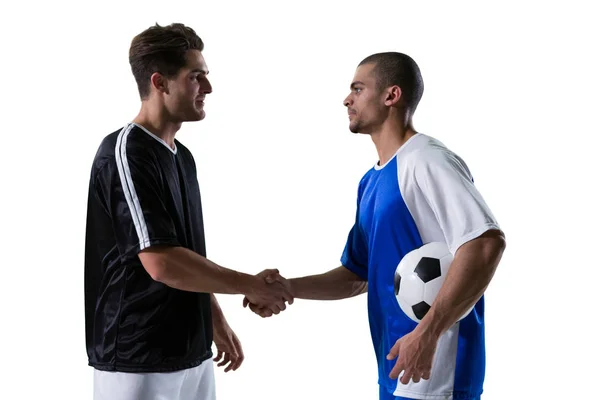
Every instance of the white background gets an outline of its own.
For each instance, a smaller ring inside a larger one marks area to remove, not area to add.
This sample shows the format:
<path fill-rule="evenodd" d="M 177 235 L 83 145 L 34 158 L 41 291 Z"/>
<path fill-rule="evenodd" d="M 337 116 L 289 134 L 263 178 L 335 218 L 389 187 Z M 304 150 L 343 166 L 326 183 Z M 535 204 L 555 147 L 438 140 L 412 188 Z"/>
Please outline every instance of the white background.
<path fill-rule="evenodd" d="M 135 117 L 140 104 L 127 59 L 130 39 L 149 25 L 182 22 L 191 25 L 206 43 L 205 56 L 215 92 L 206 99 L 206 120 L 184 126 L 177 137 L 195 154 L 203 197 L 209 258 L 222 265 L 250 273 L 277 266 L 285 277 L 319 273 L 337 266 L 353 220 L 357 185 L 361 175 L 378 160 L 370 137 L 350 134 L 343 101 L 357 64 L 375 51 L 404 51 L 421 65 L 426 91 L 414 119 L 416 129 L 438 138 L 467 161 L 478 186 L 507 234 L 508 248 L 486 296 L 488 367 L 483 399 L 595 398 L 599 351 L 594 327 L 598 313 L 598 126 L 596 122 L 599 89 L 598 16 L 588 2 L 432 2 L 401 1 L 287 2 L 198 1 L 43 2 L 3 3 L 0 15 L 2 117 L 1 194 L 0 399 L 91 398 L 92 370 L 87 364 L 84 339 L 83 258 L 87 187 L 92 158 L 102 138 Z M 298 301 L 283 314 L 265 321 L 241 308 L 241 296 L 218 296 L 230 323 L 241 339 L 248 359 L 237 373 L 217 372 L 218 399 L 377 399 L 376 366 L 367 323 L 366 296 L 338 302 Z"/>

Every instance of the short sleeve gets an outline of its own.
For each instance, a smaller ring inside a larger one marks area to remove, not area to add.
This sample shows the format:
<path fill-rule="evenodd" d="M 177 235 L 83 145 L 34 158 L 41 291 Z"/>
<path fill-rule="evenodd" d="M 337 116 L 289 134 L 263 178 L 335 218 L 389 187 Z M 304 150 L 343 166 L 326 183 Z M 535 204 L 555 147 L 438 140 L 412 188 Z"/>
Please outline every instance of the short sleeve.
<path fill-rule="evenodd" d="M 452 254 L 465 243 L 480 236 L 488 230 L 500 228 L 493 214 L 474 184 L 473 179 L 466 165 L 462 159 L 447 149 L 442 150 L 438 149 L 423 152 L 415 163 L 415 180 L 426 201 L 432 210 L 441 229 Z"/>
<path fill-rule="evenodd" d="M 354 273 L 364 280 L 368 281 L 368 248 L 359 224 L 360 202 L 360 193 L 357 203 L 355 222 L 348 235 L 345 247 L 342 254 L 341 261 L 342 266 Z"/>
<path fill-rule="evenodd" d="M 174 223 L 165 205 L 165 191 L 161 181 L 159 169 L 151 157 L 141 154 L 128 154 L 124 152 L 119 152 L 113 161 L 109 162 L 98 174 L 95 186 L 97 192 L 111 218 L 118 248 L 122 256 L 132 252 L 136 253 L 153 245 L 179 245 Z"/>

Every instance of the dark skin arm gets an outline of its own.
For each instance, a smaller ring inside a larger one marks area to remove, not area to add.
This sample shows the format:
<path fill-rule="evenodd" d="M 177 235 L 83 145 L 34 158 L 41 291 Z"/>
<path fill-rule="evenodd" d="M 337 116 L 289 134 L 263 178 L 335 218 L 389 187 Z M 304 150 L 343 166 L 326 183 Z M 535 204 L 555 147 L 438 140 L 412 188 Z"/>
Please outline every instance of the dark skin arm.
<path fill-rule="evenodd" d="M 367 281 L 362 280 L 359 276 L 342 266 L 340 266 L 325 273 L 297 278 L 289 279 L 291 290 L 295 298 L 315 300 L 338 300 L 353 297 L 367 292 Z"/>
<path fill-rule="evenodd" d="M 367 292 L 368 288 L 367 282 L 343 266 L 340 266 L 325 273 L 286 280 L 278 274 L 271 274 L 266 277 L 266 283 L 278 282 L 287 287 L 294 298 L 314 300 L 338 300 L 353 297 Z M 246 298 L 243 303 L 244 307 L 249 305 L 251 310 L 262 317 L 270 317 L 274 313 L 266 308 L 257 306 Z"/>
<path fill-rule="evenodd" d="M 217 367 L 226 366 L 224 372 L 234 371 L 238 369 L 244 360 L 244 355 L 241 344 L 237 336 L 230 327 L 214 294 L 211 294 L 211 309 L 213 328 L 213 334 L 214 342 L 217 348 L 217 355 L 213 360 L 218 363 Z"/>
<path fill-rule="evenodd" d="M 287 288 L 280 284 L 266 284 L 263 274 L 251 275 L 223 267 L 184 247 L 172 246 L 154 246 L 139 252 L 139 259 L 146 270 L 153 279 L 166 285 L 181 290 L 197 292 L 231 294 L 243 294 L 253 302 L 263 307 L 267 307 L 274 311 L 285 307 L 285 301 L 293 302 L 293 298 Z"/>
<path fill-rule="evenodd" d="M 503 254 L 506 245 L 503 233 L 496 230 L 490 230 L 479 237 L 466 243 L 457 250 L 445 281 L 429 311 L 417 326 L 414 331 L 399 339 L 392 348 L 387 358 L 391 360 L 397 357 L 396 364 L 390 374 L 390 378 L 397 379 L 400 373 L 404 371 L 401 382 L 406 385 L 411 379 L 416 382 L 422 379 L 429 379 L 438 338 L 459 320 L 461 316 L 480 299 L 487 288 L 494 274 Z"/>

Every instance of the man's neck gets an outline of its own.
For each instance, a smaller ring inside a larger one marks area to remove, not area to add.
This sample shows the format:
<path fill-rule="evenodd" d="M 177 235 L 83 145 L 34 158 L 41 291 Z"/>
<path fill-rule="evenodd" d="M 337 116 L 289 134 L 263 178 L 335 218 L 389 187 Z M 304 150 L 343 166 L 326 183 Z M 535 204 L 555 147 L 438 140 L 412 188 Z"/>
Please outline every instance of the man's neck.
<path fill-rule="evenodd" d="M 375 145 L 379 158 L 379 166 L 385 165 L 409 139 L 417 133 L 413 128 L 411 122 L 405 123 L 395 123 L 394 121 L 388 120 L 378 131 L 371 133 L 371 137 Z"/>
<path fill-rule="evenodd" d="M 172 148 L 175 148 L 174 140 L 177 132 L 181 127 L 181 122 L 172 122 L 164 109 L 152 109 L 149 104 L 143 104 L 141 109 L 137 116 L 134 118 L 133 122 L 142 126 L 155 135 L 160 138 Z"/>

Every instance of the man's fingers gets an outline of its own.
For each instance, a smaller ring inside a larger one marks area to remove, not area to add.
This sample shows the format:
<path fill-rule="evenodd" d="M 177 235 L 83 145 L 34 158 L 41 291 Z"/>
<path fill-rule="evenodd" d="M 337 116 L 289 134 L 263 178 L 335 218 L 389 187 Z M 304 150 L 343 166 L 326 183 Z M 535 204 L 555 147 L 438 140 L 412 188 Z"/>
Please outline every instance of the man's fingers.
<path fill-rule="evenodd" d="M 223 359 L 217 366 L 220 367 L 228 363 L 231 359 L 231 357 L 229 353 L 225 353 L 225 355 Z"/>
<path fill-rule="evenodd" d="M 236 335 L 233 339 L 237 358 L 235 361 L 232 366 L 232 370 L 234 371 L 238 369 L 241 365 L 244 360 L 244 355 L 242 347 L 240 342 Z"/>
<path fill-rule="evenodd" d="M 282 294 L 282 298 L 286 301 L 291 305 L 294 301 L 294 297 L 292 295 L 289 291 L 289 285 L 287 279 L 283 277 L 278 273 L 274 274 L 266 275 L 265 281 L 270 284 L 277 282 L 281 284 L 283 289 Z"/>
<path fill-rule="evenodd" d="M 282 276 L 278 273 L 272 273 L 274 274 L 269 274 L 265 279 L 266 282 L 269 283 L 279 282 L 283 284 L 288 280 Z"/>
<path fill-rule="evenodd" d="M 223 352 L 222 351 L 218 351 L 217 356 L 212 360 L 215 361 L 219 361 L 223 355 Z"/>
<path fill-rule="evenodd" d="M 413 371 L 412 378 L 413 382 L 418 383 L 421 379 L 422 377 L 422 373 L 415 371 L 414 373 Z"/>
<path fill-rule="evenodd" d="M 405 368 L 402 362 L 398 361 L 393 368 L 390 373 L 389 376 L 391 379 L 397 379 L 400 374 L 404 369 Z"/>
<path fill-rule="evenodd" d="M 386 358 L 388 359 L 386 360 L 392 360 L 396 358 L 398 356 L 399 348 L 398 342 L 396 342 L 396 343 L 390 350 Z"/>
<path fill-rule="evenodd" d="M 265 308 L 261 308 L 253 304 L 250 304 L 249 306 L 251 310 L 252 311 L 256 314 L 264 318 L 272 316 L 272 312 L 269 309 Z"/>
<path fill-rule="evenodd" d="M 276 281 L 281 285 L 280 289 L 281 289 L 279 294 L 283 300 L 288 302 L 290 305 L 294 303 L 294 298 L 290 292 L 288 287 L 284 282 L 286 281 L 282 281 L 278 279 Z M 280 278 L 283 279 L 285 278 Z"/>
<path fill-rule="evenodd" d="M 225 369 L 224 372 L 227 372 L 233 369 L 234 366 L 236 365 L 237 361 L 238 358 L 236 354 L 232 354 L 230 358 L 231 362 Z"/>
<path fill-rule="evenodd" d="M 240 355 L 231 365 L 231 370 L 234 371 L 238 369 L 241 365 L 244 359 L 243 355 Z"/>
<path fill-rule="evenodd" d="M 279 274 L 279 270 L 277 269 L 265 269 L 262 273 L 262 274 L 267 275 Z"/>
<path fill-rule="evenodd" d="M 273 314 L 273 313 L 270 309 L 266 308 L 258 308 L 256 312 L 259 315 L 263 318 L 267 318 L 272 316 Z"/>
<path fill-rule="evenodd" d="M 411 370 L 407 370 L 409 371 L 405 371 L 403 375 L 400 379 L 400 382 L 405 385 L 408 384 L 413 375 L 413 371 Z"/>
<path fill-rule="evenodd" d="M 284 311 L 286 309 L 286 305 L 284 301 L 281 301 L 274 304 L 274 306 L 278 308 L 279 311 Z"/>
<path fill-rule="evenodd" d="M 261 276 L 266 280 L 271 276 L 275 275 L 279 275 L 279 270 L 277 269 L 267 269 L 258 274 Z"/>
<path fill-rule="evenodd" d="M 263 308 L 270 310 L 272 313 L 273 314 L 277 315 L 278 314 L 285 309 L 285 307 L 281 301 L 280 303 L 276 303 L 269 305 Z"/>
<path fill-rule="evenodd" d="M 277 304 L 274 304 L 267 307 L 273 314 L 277 315 L 281 311 Z"/>
<path fill-rule="evenodd" d="M 246 308 L 250 303 L 249 299 L 246 297 L 244 297 L 243 302 L 243 307 Z"/>
<path fill-rule="evenodd" d="M 284 292 L 283 299 L 289 303 L 290 305 L 293 304 L 294 300 L 294 298 L 291 293 L 289 293 L 286 289 Z"/>
<path fill-rule="evenodd" d="M 266 308 L 261 310 L 258 313 L 261 317 L 266 318 L 271 317 L 273 315 L 272 311 Z"/>
<path fill-rule="evenodd" d="M 269 317 L 273 315 L 273 313 L 269 308 L 265 307 L 261 307 L 255 304 L 248 302 L 248 306 L 252 312 L 264 318 Z"/>
<path fill-rule="evenodd" d="M 425 371 L 422 376 L 423 381 L 424 380 L 426 380 L 430 379 L 430 373 L 432 372 L 428 371 Z"/>

